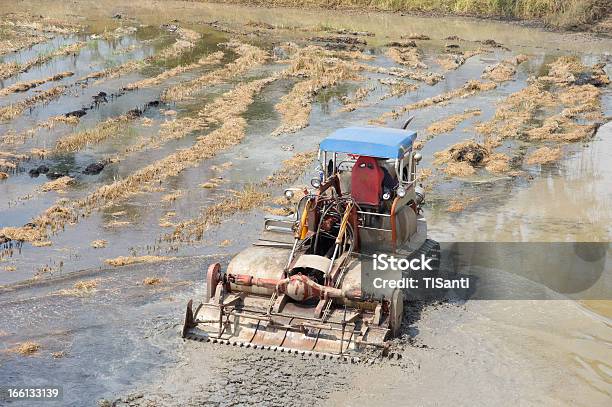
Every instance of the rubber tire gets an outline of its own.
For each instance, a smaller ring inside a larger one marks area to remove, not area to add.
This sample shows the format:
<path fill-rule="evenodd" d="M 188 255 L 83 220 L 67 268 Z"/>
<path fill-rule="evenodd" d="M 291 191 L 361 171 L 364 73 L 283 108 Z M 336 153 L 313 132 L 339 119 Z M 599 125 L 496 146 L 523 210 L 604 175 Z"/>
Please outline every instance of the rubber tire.
<path fill-rule="evenodd" d="M 206 286 L 205 303 L 209 302 L 216 294 L 216 290 L 220 277 L 220 263 L 213 263 L 208 267 L 206 279 Z"/>
<path fill-rule="evenodd" d="M 390 328 L 392 337 L 394 338 L 399 336 L 401 332 L 401 326 L 403 321 L 404 311 L 403 302 L 404 304 L 404 295 L 403 290 L 399 289 L 395 289 L 392 294 L 389 313 L 389 328 Z"/>

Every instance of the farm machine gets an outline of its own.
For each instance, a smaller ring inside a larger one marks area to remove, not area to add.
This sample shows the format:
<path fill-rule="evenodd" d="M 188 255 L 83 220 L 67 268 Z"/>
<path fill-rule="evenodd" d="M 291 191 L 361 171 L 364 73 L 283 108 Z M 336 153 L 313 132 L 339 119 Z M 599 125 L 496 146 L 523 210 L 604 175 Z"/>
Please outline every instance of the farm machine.
<path fill-rule="evenodd" d="M 336 130 L 319 144 L 319 174 L 311 180 L 311 188 L 292 188 L 285 190 L 286 199 L 296 201 L 294 213 L 288 216 L 266 216 L 260 239 L 233 258 L 224 271 L 219 263 L 209 265 L 206 277 L 206 293 L 204 301 L 196 306 L 189 300 L 182 334 L 184 338 L 232 345 L 236 346 L 334 358 L 356 358 L 359 353 L 368 349 L 386 351 L 390 340 L 400 334 L 403 317 L 405 293 L 401 288 L 375 289 L 362 281 L 371 270 L 364 265 L 377 253 L 385 253 L 404 258 L 423 255 L 439 257 L 439 245 L 427 238 L 427 224 L 421 208 L 424 201 L 423 187 L 418 184 L 416 168 L 422 155 L 412 149 L 417 133 L 403 129 L 368 127 L 350 127 Z"/>

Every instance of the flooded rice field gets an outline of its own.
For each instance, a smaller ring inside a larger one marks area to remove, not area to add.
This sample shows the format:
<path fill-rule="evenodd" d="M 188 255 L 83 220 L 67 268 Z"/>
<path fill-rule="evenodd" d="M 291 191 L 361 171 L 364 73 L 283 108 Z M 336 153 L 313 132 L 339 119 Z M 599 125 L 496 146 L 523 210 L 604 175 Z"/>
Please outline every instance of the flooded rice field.
<path fill-rule="evenodd" d="M 612 113 L 610 39 L 577 33 L 556 33 L 502 23 L 380 14 L 323 14 L 317 11 L 272 10 L 201 3 L 136 1 L 130 5 L 105 0 L 56 5 L 42 0 L 0 6 L 0 304 L 0 383 L 63 385 L 65 405 L 152 405 L 278 405 L 294 402 L 301 375 L 309 374 L 313 362 L 213 349 L 207 344 L 181 342 L 178 332 L 187 299 L 202 295 L 204 270 L 212 258 L 223 262 L 257 238 L 265 213 L 283 213 L 282 189 L 306 183 L 314 173 L 317 144 L 331 131 L 347 125 L 401 126 L 410 116 L 423 157 L 420 176 L 428 194 L 426 211 L 431 237 L 439 241 L 564 242 L 609 242 L 612 234 L 612 127 L 607 123 Z M 502 403 L 604 405 L 612 393 L 610 301 L 561 301 L 476 301 L 458 304 L 413 305 L 406 317 L 402 361 L 380 366 L 316 366 L 317 374 L 300 404 L 352 405 L 363 402 L 401 403 L 408 388 L 418 405 L 464 403 L 480 391 L 485 404 Z M 608 299 L 612 283 L 609 263 L 597 287 Z M 278 374 L 278 390 L 267 389 L 265 378 Z M 370 379 L 372 369 L 391 379 Z"/>

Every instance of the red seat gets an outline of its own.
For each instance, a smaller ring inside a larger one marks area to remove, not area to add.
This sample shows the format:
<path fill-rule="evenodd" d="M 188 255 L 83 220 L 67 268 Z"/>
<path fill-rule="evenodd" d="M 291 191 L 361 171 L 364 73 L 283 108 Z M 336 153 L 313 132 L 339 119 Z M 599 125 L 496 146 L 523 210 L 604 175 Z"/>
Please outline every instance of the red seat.
<path fill-rule="evenodd" d="M 357 160 L 352 169 L 351 182 L 351 192 L 352 198 L 359 204 L 379 207 L 382 193 L 382 184 L 384 176 L 383 170 L 380 168 L 376 159 L 372 157 L 360 156 Z"/>

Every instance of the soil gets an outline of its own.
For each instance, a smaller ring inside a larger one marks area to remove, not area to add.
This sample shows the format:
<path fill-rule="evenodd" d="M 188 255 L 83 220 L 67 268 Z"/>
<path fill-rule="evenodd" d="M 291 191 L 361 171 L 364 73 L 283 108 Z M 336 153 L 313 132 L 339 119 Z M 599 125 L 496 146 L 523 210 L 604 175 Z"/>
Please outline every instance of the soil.
<path fill-rule="evenodd" d="M 407 302 L 402 336 L 392 344 L 402 358 L 366 364 L 337 363 L 181 340 L 179 335 L 186 301 L 203 297 L 205 269 L 212 260 L 224 263 L 258 237 L 265 211 L 286 213 L 285 187 L 308 184 L 315 173 L 317 143 L 334 128 L 372 123 L 398 127 L 411 117 L 423 157 L 419 170 L 427 194 L 425 210 L 430 237 L 442 241 L 610 241 L 610 125 L 600 125 L 612 112 L 608 40 L 584 34 L 554 33 L 463 18 L 438 20 L 385 13 L 327 13 L 324 26 L 318 10 L 267 9 L 192 2 L 164 1 L 164 14 L 151 2 L 87 1 L 65 4 L 36 0 L 28 4 L 37 14 L 32 16 L 20 2 L 1 6 L 3 21 L 32 20 L 28 40 L 9 45 L 0 62 L 12 70 L 0 85 L 0 305 L 0 383 L 63 384 L 65 405 L 278 405 L 403 405 L 409 400 L 416 405 L 564 404 L 605 405 L 609 398 L 609 365 L 610 312 L 604 301 L 580 302 L 564 297 L 554 301 Z M 449 55 L 445 44 L 456 44 L 448 71 L 435 62 Z M 611 279 L 606 273 L 593 289 L 602 299 Z M 542 288 L 533 281 L 512 282 Z"/>

